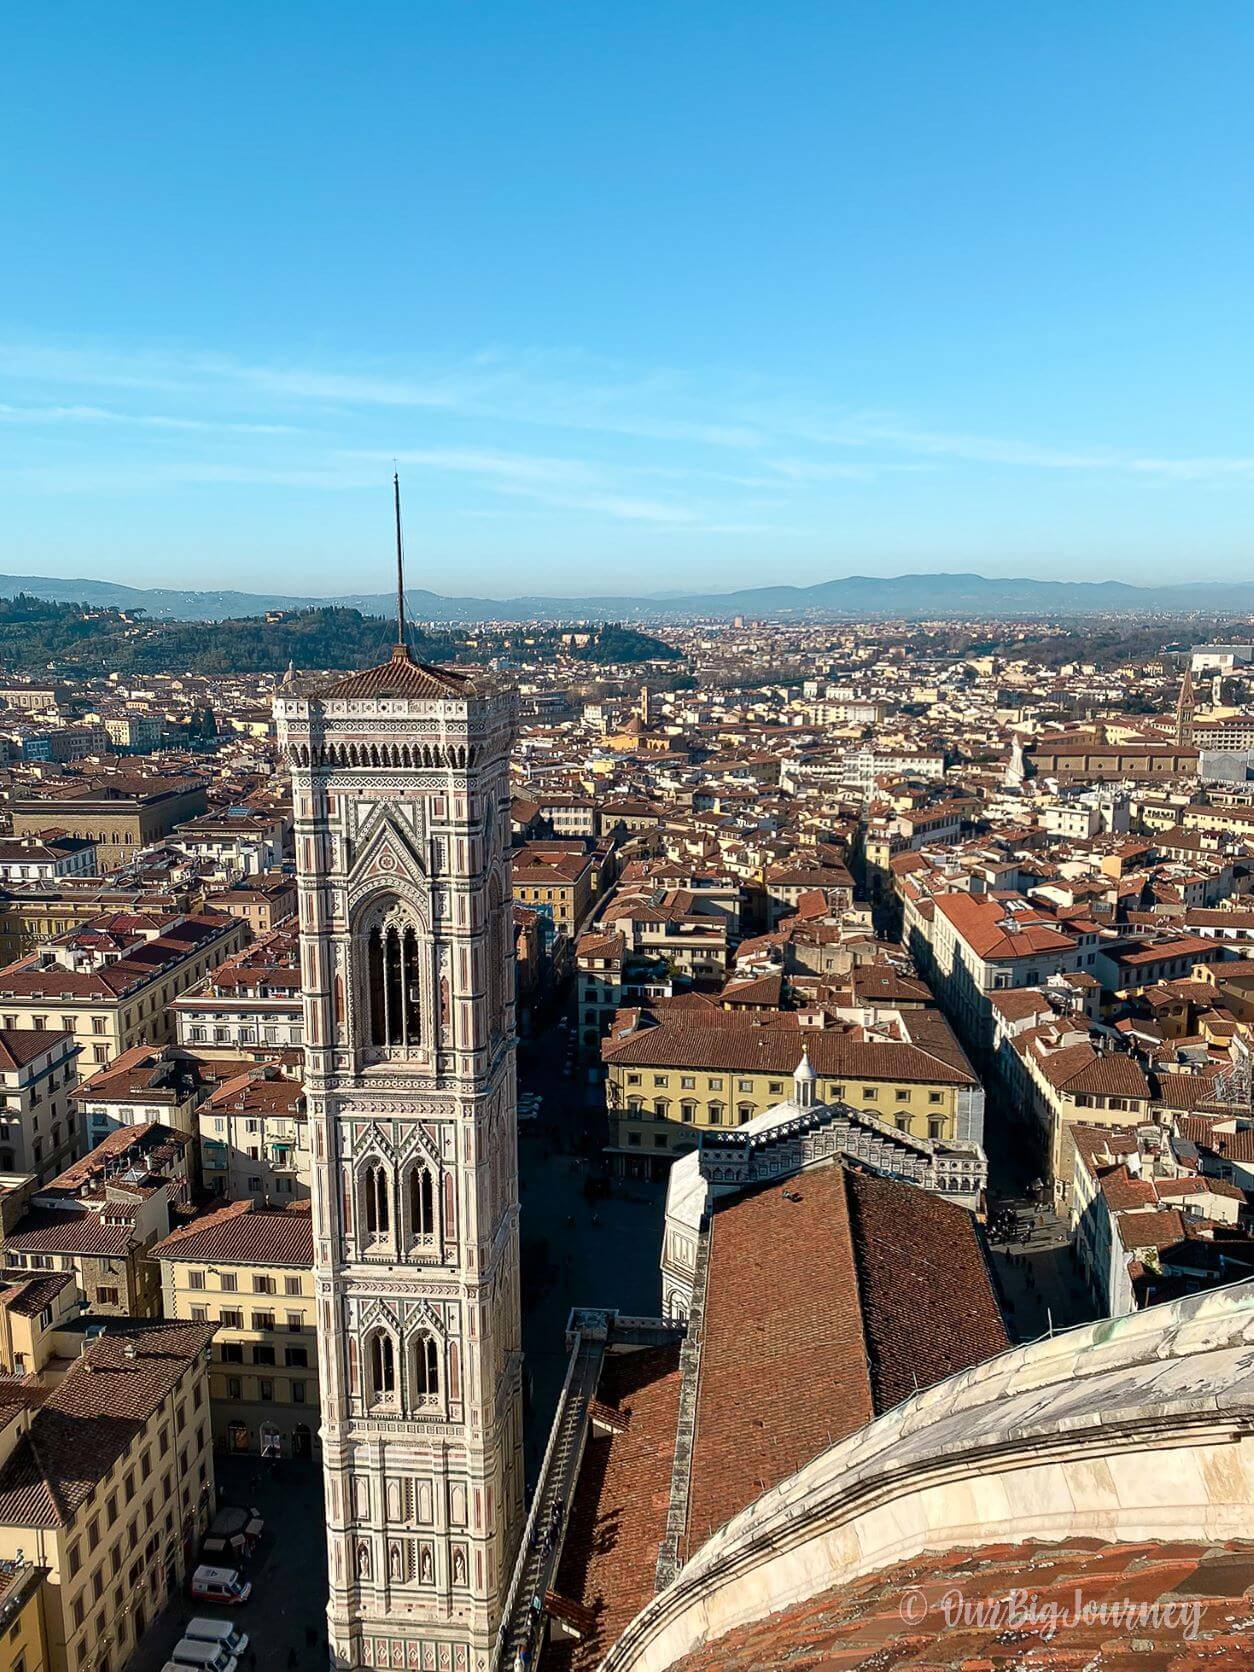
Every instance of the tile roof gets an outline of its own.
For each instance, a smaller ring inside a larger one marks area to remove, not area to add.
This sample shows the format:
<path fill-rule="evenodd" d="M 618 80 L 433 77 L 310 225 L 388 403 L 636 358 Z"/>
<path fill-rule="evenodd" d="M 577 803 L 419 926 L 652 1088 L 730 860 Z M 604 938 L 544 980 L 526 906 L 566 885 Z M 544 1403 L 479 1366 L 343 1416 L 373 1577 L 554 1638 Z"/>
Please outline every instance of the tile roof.
<path fill-rule="evenodd" d="M 790 1667 L 802 1672 L 879 1672 L 917 1667 L 918 1672 L 1159 1672 L 1244 1672 L 1251 1664 L 1251 1633 L 1254 1628 L 1254 1545 L 1245 1541 L 1213 1546 L 1192 1542 L 1107 1545 L 1093 1539 L 1071 1538 L 1051 1544 L 1019 1543 L 928 1554 L 843 1584 L 730 1632 L 679 1659 L 670 1672 L 759 1672 Z M 1037 1623 L 1010 1624 L 1005 1603 L 1013 1590 L 1040 1600 Z M 1161 1601 L 1176 1607 L 1125 1622 L 1113 1612 L 1122 1604 L 1137 1606 Z M 970 1612 L 949 1618 L 943 1598 L 959 1592 Z M 917 1597 L 921 1618 L 903 1621 L 902 1600 Z"/>
<path fill-rule="evenodd" d="M 35 1316 L 51 1303 L 53 1299 L 75 1280 L 70 1272 L 30 1274 L 16 1268 L 0 1272 L 0 1281 L 6 1285 L 0 1293 L 0 1302 L 7 1310 L 23 1316 Z"/>
<path fill-rule="evenodd" d="M 71 970 L 37 952 L 0 969 L 0 996 L 54 1002 L 81 999 L 106 1002 L 117 998 L 152 980 L 155 975 L 183 961 L 211 939 L 238 932 L 240 921 L 225 914 L 205 913 L 177 920 L 154 939 L 126 944 L 122 957 L 89 970 Z M 57 944 L 97 944 L 89 926 Z M 110 931 L 103 936 L 107 946 L 121 945 Z"/>
<path fill-rule="evenodd" d="M 0 1527 L 52 1527 L 66 1525 L 118 1459 L 124 1455 L 191 1364 L 211 1341 L 215 1326 L 199 1324 L 136 1324 L 126 1320 L 110 1320 L 106 1334 L 76 1359 L 65 1377 L 49 1394 L 0 1471 Z"/>
<path fill-rule="evenodd" d="M 1009 1343 L 972 1217 L 965 1209 L 903 1182 L 858 1173 L 830 1162 L 769 1186 L 715 1204 L 710 1227 L 709 1273 L 702 1332 L 687 1536 L 689 1554 L 727 1519 L 832 1444 L 913 1392 L 1004 1349 Z"/>
<path fill-rule="evenodd" d="M 268 1073 L 255 1067 L 223 1082 L 201 1105 L 201 1112 L 217 1114 L 242 1112 L 253 1115 L 267 1115 L 300 1120 L 306 1116 L 302 1081 Z"/>
<path fill-rule="evenodd" d="M 926 1046 L 880 1038 L 864 1038 L 856 1029 L 799 1028 L 786 1013 L 772 1026 L 755 1025 L 753 1019 L 722 1011 L 726 1021 L 669 1019 L 676 1012 L 662 1012 L 668 1019 L 602 1043 L 602 1059 L 607 1063 L 679 1068 L 702 1068 L 716 1071 L 791 1075 L 800 1061 L 804 1044 L 815 1072 L 822 1077 L 961 1085 L 976 1084 L 976 1077 L 956 1043 L 938 1037 Z"/>
<path fill-rule="evenodd" d="M 132 1165 L 167 1168 L 177 1162 L 193 1142 L 190 1135 L 159 1120 L 150 1120 L 117 1127 L 41 1188 L 46 1191 L 78 1188 L 84 1183 L 104 1176 L 106 1172 L 116 1175 L 118 1160 L 125 1160 Z"/>
<path fill-rule="evenodd" d="M 124 1257 L 135 1242 L 134 1226 L 128 1223 L 104 1224 L 99 1212 L 85 1209 L 53 1209 L 26 1213 L 13 1230 L 4 1235 L 5 1252 L 84 1254 L 108 1257 Z"/>
<path fill-rule="evenodd" d="M 702 1336 L 685 1557 L 742 1508 L 835 1442 L 871 1420 L 874 1412 L 842 1168 L 832 1164 L 719 1205 L 711 1219 L 709 1270 Z"/>
<path fill-rule="evenodd" d="M 608 1434 L 589 1433 L 556 1581 L 556 1592 L 594 1614 L 594 1628 L 578 1641 L 554 1635 L 544 1657 L 545 1672 L 590 1672 L 654 1591 L 657 1557 L 666 1529 L 680 1395 L 679 1346 L 608 1354 L 599 1381 L 598 1398 L 631 1418 L 625 1429 Z"/>
<path fill-rule="evenodd" d="M 164 1045 L 138 1044 L 121 1053 L 106 1066 L 79 1084 L 74 1093 L 75 1100 L 126 1101 L 134 1099 L 158 1103 L 176 1103 L 184 1101 L 196 1090 L 197 1080 L 194 1063 L 176 1055 L 171 1047 Z"/>
<path fill-rule="evenodd" d="M 281 1209 L 256 1207 L 251 1201 L 232 1202 L 188 1224 L 151 1247 L 149 1257 L 231 1263 L 311 1267 L 313 1261 L 312 1228 L 308 1202 Z"/>
<path fill-rule="evenodd" d="M 2 1028 L 0 1032 L 0 1072 L 11 1072 L 26 1066 L 37 1057 L 55 1049 L 68 1038 L 72 1041 L 72 1036 L 65 1030 L 45 1030 L 30 1028 Z"/>
<path fill-rule="evenodd" d="M 1004 899 L 958 892 L 938 895 L 934 903 L 976 955 L 986 959 L 1022 958 L 1047 952 L 1064 953 L 1074 949 L 1075 941 L 1071 935 L 1062 933 L 1035 911 L 1012 912 Z"/>
<path fill-rule="evenodd" d="M 966 1209 L 918 1187 L 869 1174 L 845 1171 L 862 1315 L 876 1413 L 882 1413 L 916 1391 L 1002 1351 L 1010 1344 L 975 1223 Z"/>
<path fill-rule="evenodd" d="M 417 662 L 406 648 L 397 645 L 388 661 L 371 668 L 351 673 L 317 690 L 317 700 L 378 699 L 442 700 L 469 694 L 475 689 L 466 675 Z"/>

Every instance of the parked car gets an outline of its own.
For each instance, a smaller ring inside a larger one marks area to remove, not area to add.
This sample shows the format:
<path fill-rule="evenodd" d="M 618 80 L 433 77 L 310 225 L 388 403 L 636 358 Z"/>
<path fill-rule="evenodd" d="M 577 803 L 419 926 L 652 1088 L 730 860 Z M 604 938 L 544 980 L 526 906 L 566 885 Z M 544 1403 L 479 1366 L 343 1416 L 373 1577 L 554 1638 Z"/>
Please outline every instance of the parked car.
<path fill-rule="evenodd" d="M 196 1616 L 189 1621 L 184 1632 L 185 1639 L 218 1644 L 234 1655 L 242 1657 L 247 1650 L 250 1642 L 249 1634 L 242 1631 L 231 1621 L 214 1619 L 206 1616 Z"/>
<path fill-rule="evenodd" d="M 243 1578 L 237 1569 L 229 1567 L 220 1567 L 202 1564 L 195 1569 L 192 1579 L 191 1594 L 195 1599 L 231 1605 L 247 1603 L 252 1591 L 252 1582 Z"/>
<path fill-rule="evenodd" d="M 178 1668 L 183 1668 L 190 1672 L 237 1672 L 239 1664 L 238 1658 L 219 1644 L 184 1637 L 172 1651 L 173 1664 Z"/>

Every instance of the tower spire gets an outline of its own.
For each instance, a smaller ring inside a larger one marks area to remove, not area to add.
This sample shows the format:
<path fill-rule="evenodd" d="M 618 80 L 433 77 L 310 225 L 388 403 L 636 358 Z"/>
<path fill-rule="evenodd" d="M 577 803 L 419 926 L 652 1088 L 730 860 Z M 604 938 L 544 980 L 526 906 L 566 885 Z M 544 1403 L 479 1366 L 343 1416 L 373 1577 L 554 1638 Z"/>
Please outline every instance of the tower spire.
<path fill-rule="evenodd" d="M 1176 718 L 1176 742 L 1178 746 L 1187 747 L 1192 745 L 1194 738 L 1194 723 L 1197 704 L 1190 668 L 1186 666 L 1177 703 Z"/>
<path fill-rule="evenodd" d="M 399 473 L 394 471 L 394 490 L 397 578 L 397 635 L 394 654 L 408 656 L 408 649 L 405 630 L 404 599 L 403 547 L 399 482 Z"/>

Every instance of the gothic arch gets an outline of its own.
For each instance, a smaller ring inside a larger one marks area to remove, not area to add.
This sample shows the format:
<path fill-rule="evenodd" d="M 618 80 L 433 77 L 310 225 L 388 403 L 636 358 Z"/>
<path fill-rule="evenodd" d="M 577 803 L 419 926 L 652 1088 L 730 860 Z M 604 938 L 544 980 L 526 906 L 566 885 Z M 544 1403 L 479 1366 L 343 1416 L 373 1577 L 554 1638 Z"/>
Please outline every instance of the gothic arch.
<path fill-rule="evenodd" d="M 419 1248 L 434 1247 L 439 1241 L 439 1219 L 440 1189 L 436 1172 L 426 1157 L 421 1156 L 406 1166 L 402 1174 L 401 1196 L 403 1216 L 403 1233 L 407 1246 Z"/>
<path fill-rule="evenodd" d="M 363 1245 L 391 1242 L 394 1238 L 396 1222 L 396 1204 L 393 1198 L 392 1172 L 385 1160 L 376 1153 L 369 1153 L 363 1159 L 356 1170 L 357 1219 L 360 1229 Z"/>
<path fill-rule="evenodd" d="M 444 1368 L 444 1344 L 438 1335 L 425 1325 L 413 1332 L 407 1343 L 407 1405 L 410 1410 L 428 1409 L 442 1403 L 445 1385 Z"/>
<path fill-rule="evenodd" d="M 423 1050 L 430 1033 L 431 985 L 429 966 L 431 951 L 426 925 L 417 907 L 418 890 L 411 884 L 398 878 L 386 890 L 370 884 L 362 902 L 350 904 L 358 1013 L 363 1018 L 358 1042 L 370 1048 L 411 1054 Z"/>
<path fill-rule="evenodd" d="M 364 1339 L 365 1392 L 367 1403 L 372 1406 L 396 1404 L 399 1394 L 399 1358 L 398 1345 L 394 1332 L 382 1324 L 377 1324 L 368 1331 Z"/>

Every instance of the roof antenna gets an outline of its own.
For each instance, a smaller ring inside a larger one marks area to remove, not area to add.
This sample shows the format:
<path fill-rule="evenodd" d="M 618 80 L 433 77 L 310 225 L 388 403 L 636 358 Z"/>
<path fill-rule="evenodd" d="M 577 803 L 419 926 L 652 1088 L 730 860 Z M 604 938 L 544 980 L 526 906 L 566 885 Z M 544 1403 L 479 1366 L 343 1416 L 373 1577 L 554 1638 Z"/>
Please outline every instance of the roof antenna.
<path fill-rule="evenodd" d="M 404 604 L 403 550 L 399 481 L 399 473 L 394 471 L 394 492 L 396 536 L 397 586 L 397 634 L 394 656 L 408 658 L 408 651 L 405 629 Z"/>

